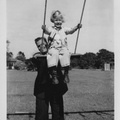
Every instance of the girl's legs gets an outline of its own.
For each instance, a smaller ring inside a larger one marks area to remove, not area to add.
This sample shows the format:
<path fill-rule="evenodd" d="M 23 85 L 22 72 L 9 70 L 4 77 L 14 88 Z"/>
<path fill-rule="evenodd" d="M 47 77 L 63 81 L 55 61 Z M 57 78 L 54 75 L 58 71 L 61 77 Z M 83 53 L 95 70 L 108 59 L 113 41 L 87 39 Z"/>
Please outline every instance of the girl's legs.
<path fill-rule="evenodd" d="M 59 55 L 59 51 L 57 49 L 53 48 L 49 49 L 47 56 L 47 60 L 48 68 L 51 67 L 59 65 L 58 64 Z"/>
<path fill-rule="evenodd" d="M 70 56 L 69 52 L 67 48 L 63 48 L 60 52 L 60 57 L 59 55 L 61 65 L 64 71 L 63 70 L 64 74 L 63 72 L 64 76 L 64 81 L 65 83 L 69 83 L 70 79 L 69 81 L 69 72 L 70 60 Z"/>
<path fill-rule="evenodd" d="M 65 66 L 64 68 L 63 66 L 64 72 L 64 83 L 69 83 L 70 82 L 69 75 L 69 66 Z"/>
<path fill-rule="evenodd" d="M 52 84 L 58 84 L 59 83 L 57 73 L 57 68 L 58 67 L 54 66 L 49 68 L 49 72 L 52 77 Z"/>
<path fill-rule="evenodd" d="M 48 51 L 47 60 L 48 66 L 50 75 L 52 76 L 52 83 L 54 84 L 58 84 L 59 82 L 57 78 L 57 70 L 56 66 L 58 65 L 58 61 L 59 57 L 58 59 L 59 53 L 59 51 L 57 49 L 53 48 L 52 48 Z"/>
<path fill-rule="evenodd" d="M 66 49 L 65 47 L 61 49 L 59 55 L 60 63 L 62 67 L 69 66 L 70 66 L 70 54 L 67 48 Z"/>

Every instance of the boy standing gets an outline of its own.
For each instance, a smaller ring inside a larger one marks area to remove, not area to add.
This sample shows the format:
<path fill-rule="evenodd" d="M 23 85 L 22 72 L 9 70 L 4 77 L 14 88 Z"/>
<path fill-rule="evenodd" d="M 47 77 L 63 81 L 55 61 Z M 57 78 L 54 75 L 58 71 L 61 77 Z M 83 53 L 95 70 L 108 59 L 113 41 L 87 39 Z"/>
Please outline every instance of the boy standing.
<path fill-rule="evenodd" d="M 55 86 L 51 82 L 48 70 L 46 57 L 44 56 L 47 52 L 47 43 L 45 38 L 36 38 L 35 41 L 37 47 L 39 51 L 38 53 L 35 53 L 31 59 L 33 64 L 35 64 L 37 68 L 37 75 L 35 80 L 34 89 L 34 94 L 36 98 L 36 109 L 35 120 L 49 120 L 49 113 L 48 115 L 49 107 L 49 103 L 51 107 L 52 116 L 52 120 L 64 120 L 64 105 L 63 96 L 67 91 L 68 89 L 67 84 L 66 84 L 62 82 L 63 76 L 62 74 L 60 64 L 57 68 L 59 78 L 58 76 L 58 78 L 60 82 L 59 84 Z"/>

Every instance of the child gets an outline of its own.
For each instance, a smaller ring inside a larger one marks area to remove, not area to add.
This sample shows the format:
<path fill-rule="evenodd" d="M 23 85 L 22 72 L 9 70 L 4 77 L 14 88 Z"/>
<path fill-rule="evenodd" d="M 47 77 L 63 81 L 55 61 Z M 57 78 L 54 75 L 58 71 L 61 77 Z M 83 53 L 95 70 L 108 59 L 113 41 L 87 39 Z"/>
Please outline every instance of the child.
<path fill-rule="evenodd" d="M 62 27 L 62 23 L 64 23 L 64 19 L 63 16 L 59 10 L 57 10 L 53 12 L 50 19 L 51 21 L 54 25 L 55 26 L 51 26 L 53 27 L 48 28 L 44 25 L 43 24 L 42 28 L 45 34 L 49 35 L 50 40 L 47 42 L 50 42 L 48 50 L 47 58 L 47 62 L 49 70 L 50 73 L 53 79 L 53 84 L 58 84 L 59 82 L 57 78 L 57 72 L 56 68 L 58 64 L 59 59 L 60 61 L 60 63 L 64 71 L 64 81 L 65 83 L 69 83 L 69 78 L 68 74 L 70 63 L 70 56 L 67 44 L 67 39 L 66 35 L 71 34 L 72 34 L 78 29 L 82 27 L 82 26 L 83 25 L 79 24 L 73 28 L 72 29 L 68 28 Z"/>

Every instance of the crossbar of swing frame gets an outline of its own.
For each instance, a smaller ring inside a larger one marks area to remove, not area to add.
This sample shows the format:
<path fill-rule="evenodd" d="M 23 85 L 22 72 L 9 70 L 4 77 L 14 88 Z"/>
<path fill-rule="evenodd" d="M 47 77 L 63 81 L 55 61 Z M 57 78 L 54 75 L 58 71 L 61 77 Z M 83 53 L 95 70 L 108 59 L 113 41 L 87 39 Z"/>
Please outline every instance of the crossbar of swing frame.
<path fill-rule="evenodd" d="M 70 54 L 70 57 L 74 57 L 79 56 L 82 54 Z M 46 55 L 40 55 L 37 57 L 42 58 L 44 58 L 48 56 Z M 37 53 L 36 52 L 36 54 L 37 54 Z"/>

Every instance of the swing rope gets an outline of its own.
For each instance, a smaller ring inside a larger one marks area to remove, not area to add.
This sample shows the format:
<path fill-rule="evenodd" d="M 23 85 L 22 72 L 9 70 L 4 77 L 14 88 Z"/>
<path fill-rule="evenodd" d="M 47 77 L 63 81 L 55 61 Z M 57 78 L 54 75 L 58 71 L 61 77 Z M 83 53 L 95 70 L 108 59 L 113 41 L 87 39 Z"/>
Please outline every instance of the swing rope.
<path fill-rule="evenodd" d="M 44 15 L 43 25 L 45 25 L 46 17 L 47 4 L 47 0 L 45 0 L 45 4 Z M 44 39 L 44 29 L 42 33 L 42 39 L 43 37 Z M 42 40 L 42 44 L 43 42 L 43 38 Z"/>
<path fill-rule="evenodd" d="M 76 53 L 76 52 L 78 41 L 80 31 L 80 27 L 78 30 L 76 42 L 74 53 L 75 55 Z M 84 0 L 82 11 L 80 19 L 80 22 L 79 23 L 81 24 L 83 16 L 84 9 L 85 7 L 86 0 Z"/>

